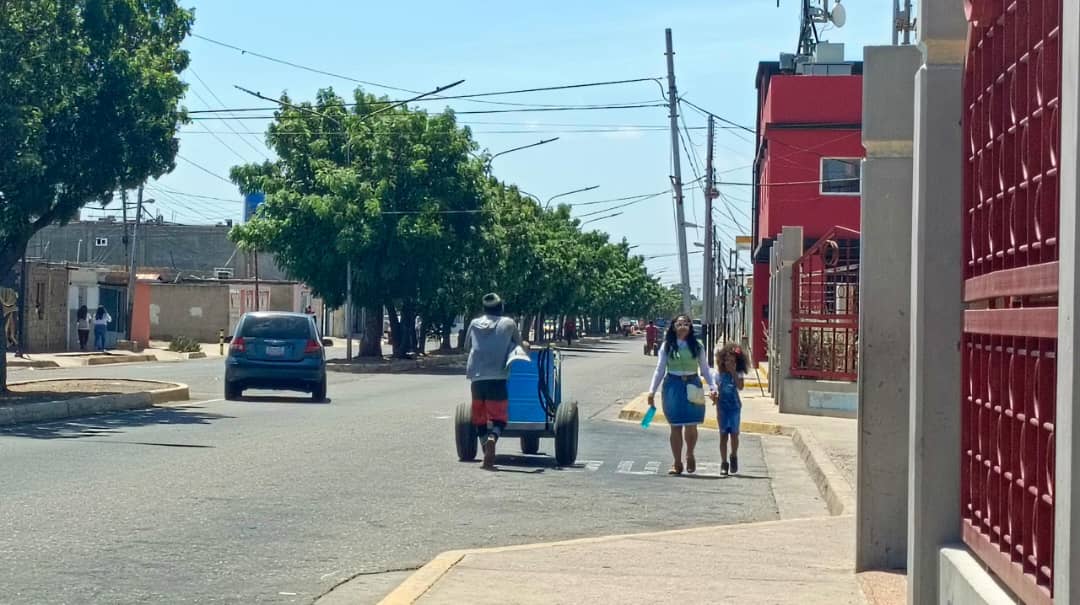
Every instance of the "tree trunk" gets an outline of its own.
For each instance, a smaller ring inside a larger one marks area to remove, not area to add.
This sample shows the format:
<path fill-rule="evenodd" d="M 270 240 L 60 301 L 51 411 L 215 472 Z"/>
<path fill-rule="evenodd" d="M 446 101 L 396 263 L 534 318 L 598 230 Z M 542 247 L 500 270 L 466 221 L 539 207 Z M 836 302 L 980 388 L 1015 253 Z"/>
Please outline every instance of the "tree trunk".
<path fill-rule="evenodd" d="M 429 326 L 428 320 L 421 318 L 421 323 L 419 331 L 417 335 L 417 344 L 416 349 L 419 354 L 423 355 L 426 351 L 426 347 L 427 333 Z"/>
<path fill-rule="evenodd" d="M 381 357 L 382 351 L 383 308 L 379 305 L 370 305 L 365 307 L 366 315 L 365 325 L 363 327 L 363 334 L 361 347 L 359 355 L 363 357 Z"/>

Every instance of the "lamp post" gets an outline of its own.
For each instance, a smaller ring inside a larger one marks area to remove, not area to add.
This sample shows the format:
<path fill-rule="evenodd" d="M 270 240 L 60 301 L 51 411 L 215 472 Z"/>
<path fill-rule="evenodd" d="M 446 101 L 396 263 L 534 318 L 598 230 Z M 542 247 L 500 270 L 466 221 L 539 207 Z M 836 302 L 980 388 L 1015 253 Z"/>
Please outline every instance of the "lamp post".
<path fill-rule="evenodd" d="M 545 204 L 545 209 L 549 207 L 552 201 L 553 200 L 562 197 L 568 196 L 573 194 L 585 192 L 597 189 L 599 188 L 599 185 L 591 186 L 561 193 L 555 195 L 550 197 Z"/>

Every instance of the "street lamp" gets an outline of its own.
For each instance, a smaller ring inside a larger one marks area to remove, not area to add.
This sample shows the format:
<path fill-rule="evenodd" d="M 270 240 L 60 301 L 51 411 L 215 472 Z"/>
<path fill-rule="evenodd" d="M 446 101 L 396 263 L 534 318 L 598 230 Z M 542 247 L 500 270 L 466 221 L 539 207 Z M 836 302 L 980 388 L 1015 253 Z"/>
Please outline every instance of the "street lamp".
<path fill-rule="evenodd" d="M 568 196 L 573 194 L 585 192 L 597 189 L 599 188 L 599 184 L 594 186 L 591 186 L 561 193 L 555 195 L 550 197 L 545 204 L 545 209 L 549 207 L 551 202 L 555 199 L 561 197 Z"/>
<path fill-rule="evenodd" d="M 496 157 L 514 152 L 543 145 L 559 140 L 559 137 L 555 137 L 550 139 L 543 139 L 538 142 L 513 148 L 496 153 L 488 158 L 487 163 L 489 167 L 491 163 Z"/>

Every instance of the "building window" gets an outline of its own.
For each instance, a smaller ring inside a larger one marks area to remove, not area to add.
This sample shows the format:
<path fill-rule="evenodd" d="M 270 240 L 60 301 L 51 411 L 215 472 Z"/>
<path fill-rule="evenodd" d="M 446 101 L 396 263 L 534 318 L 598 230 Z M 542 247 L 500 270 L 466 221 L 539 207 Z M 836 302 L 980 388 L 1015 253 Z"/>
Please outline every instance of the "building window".
<path fill-rule="evenodd" d="M 829 195 L 859 195 L 861 191 L 861 160 L 856 158 L 822 158 L 821 167 L 821 193 Z"/>
<path fill-rule="evenodd" d="M 95 240 L 95 247 L 108 247 L 108 238 L 104 237 L 96 237 Z"/>

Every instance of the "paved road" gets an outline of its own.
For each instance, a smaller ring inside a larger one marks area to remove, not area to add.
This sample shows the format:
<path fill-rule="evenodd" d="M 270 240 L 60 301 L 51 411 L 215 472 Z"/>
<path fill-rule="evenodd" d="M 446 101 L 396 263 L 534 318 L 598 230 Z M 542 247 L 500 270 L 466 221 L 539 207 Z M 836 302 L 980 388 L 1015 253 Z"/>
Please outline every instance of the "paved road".
<path fill-rule="evenodd" d="M 578 467 L 558 470 L 549 457 L 524 457 L 509 439 L 500 444 L 499 473 L 456 461 L 451 433 L 451 410 L 467 391 L 461 375 L 331 375 L 329 405 L 267 394 L 241 402 L 221 402 L 221 360 L 211 360 L 45 371 L 15 370 L 12 379 L 85 375 L 178 380 L 191 385 L 193 406 L 118 414 L 0 431 L 0 603 L 188 603 L 308 603 L 354 574 L 371 574 L 371 601 L 404 575 L 443 550 L 778 518 L 777 508 L 758 438 L 744 438 L 743 478 L 716 478 L 716 435 L 706 433 L 699 458 L 705 470 L 703 478 L 669 478 L 663 474 L 670 463 L 665 432 L 612 421 L 620 402 L 643 390 L 652 362 L 638 353 L 639 343 L 611 342 L 565 356 L 565 392 L 580 401 L 583 418 Z"/>

